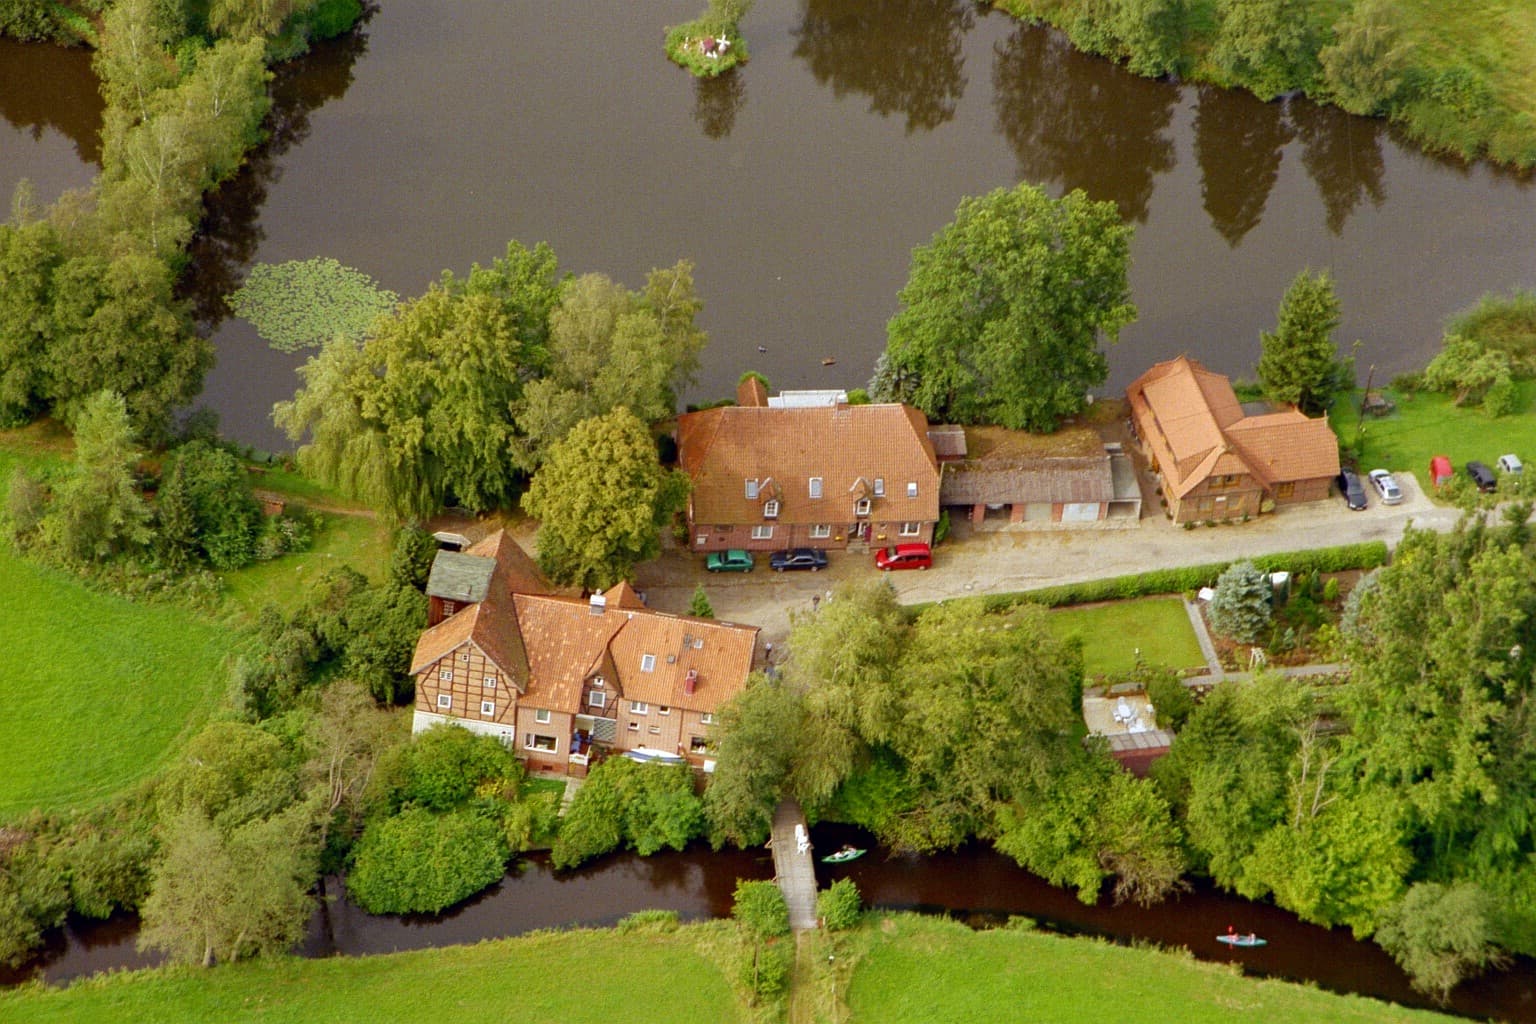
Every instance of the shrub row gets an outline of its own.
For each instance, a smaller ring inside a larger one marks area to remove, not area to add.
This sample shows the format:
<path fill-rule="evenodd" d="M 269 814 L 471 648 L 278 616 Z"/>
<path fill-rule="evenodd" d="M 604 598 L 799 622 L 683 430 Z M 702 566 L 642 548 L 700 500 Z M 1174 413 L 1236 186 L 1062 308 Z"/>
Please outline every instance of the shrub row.
<path fill-rule="evenodd" d="M 1139 574 L 1059 585 L 1032 591 L 994 594 L 978 599 L 987 613 L 1002 612 L 1026 602 L 1058 607 L 1163 594 L 1191 592 L 1212 584 L 1233 562 L 1224 561 L 1203 565 L 1155 570 Z M 1372 541 L 1325 548 L 1303 550 L 1256 557 L 1248 560 L 1265 573 L 1279 571 L 1322 573 L 1374 568 L 1387 563 L 1389 552 L 1384 541 Z"/>

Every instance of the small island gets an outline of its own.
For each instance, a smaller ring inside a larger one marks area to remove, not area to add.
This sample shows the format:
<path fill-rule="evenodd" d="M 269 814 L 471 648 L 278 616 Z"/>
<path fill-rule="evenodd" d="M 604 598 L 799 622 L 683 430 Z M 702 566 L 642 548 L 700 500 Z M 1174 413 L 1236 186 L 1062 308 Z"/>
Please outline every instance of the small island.
<path fill-rule="evenodd" d="M 737 26 L 751 6 L 751 0 L 709 0 L 706 12 L 696 20 L 668 28 L 665 45 L 668 58 L 698 78 L 713 78 L 747 61 L 749 52 Z"/>

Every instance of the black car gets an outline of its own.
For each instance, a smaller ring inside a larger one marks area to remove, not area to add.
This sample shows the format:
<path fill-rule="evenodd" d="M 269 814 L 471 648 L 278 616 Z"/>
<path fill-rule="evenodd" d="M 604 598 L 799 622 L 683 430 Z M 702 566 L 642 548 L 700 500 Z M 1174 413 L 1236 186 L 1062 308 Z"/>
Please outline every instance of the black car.
<path fill-rule="evenodd" d="M 782 572 L 786 570 L 803 570 L 818 571 L 828 565 L 826 553 L 820 549 L 798 548 L 774 552 L 770 557 L 770 565 L 774 571 Z"/>
<path fill-rule="evenodd" d="M 1354 470 L 1347 468 L 1342 468 L 1337 479 L 1337 483 L 1340 493 L 1344 498 L 1350 510 L 1364 510 L 1367 506 L 1367 498 L 1359 477 Z"/>
<path fill-rule="evenodd" d="M 1490 467 L 1479 461 L 1469 461 L 1465 467 L 1466 473 L 1474 482 L 1480 492 L 1488 493 L 1497 490 L 1497 480 Z"/>

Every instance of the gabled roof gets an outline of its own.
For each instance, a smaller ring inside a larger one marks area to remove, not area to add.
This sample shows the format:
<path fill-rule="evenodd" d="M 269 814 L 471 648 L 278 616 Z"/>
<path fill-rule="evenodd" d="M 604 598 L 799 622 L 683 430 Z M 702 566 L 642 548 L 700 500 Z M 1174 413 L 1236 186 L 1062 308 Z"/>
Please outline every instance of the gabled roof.
<path fill-rule="evenodd" d="M 529 658 L 530 675 L 525 701 L 528 706 L 570 713 L 579 712 L 585 680 L 596 672 L 614 672 L 607 682 L 625 699 L 711 712 L 742 689 L 751 670 L 759 628 L 642 610 L 608 607 L 600 613 L 579 599 L 519 595 L 515 600 Z M 685 693 L 688 669 L 698 672 L 693 695 Z M 646 653 L 655 656 L 650 672 L 643 668 Z"/>
<path fill-rule="evenodd" d="M 500 575 L 499 589 L 504 593 L 549 593 L 552 589 L 534 559 L 504 530 L 499 529 L 466 550 L 465 554 L 489 558 L 495 563 Z"/>
<path fill-rule="evenodd" d="M 803 524 L 835 523 L 850 520 L 854 491 L 879 477 L 885 484 L 885 496 L 875 498 L 870 518 L 887 521 L 935 521 L 939 515 L 938 463 L 922 412 L 897 403 L 805 408 L 725 407 L 687 414 L 678 419 L 679 462 L 691 479 L 694 522 L 723 523 L 763 522 L 761 500 L 746 498 L 745 480 L 771 480 L 779 487 L 779 522 Z M 821 478 L 822 498 L 810 498 L 809 481 Z M 917 483 L 917 497 L 907 498 L 907 483 Z"/>
<path fill-rule="evenodd" d="M 1267 485 L 1282 481 L 1291 481 L 1337 476 L 1340 466 L 1337 439 L 1325 418 L 1311 419 L 1293 408 L 1279 412 L 1246 418 L 1231 425 L 1226 432 L 1244 455 L 1247 462 Z"/>
<path fill-rule="evenodd" d="M 1043 457 L 996 460 L 969 460 L 952 464 L 946 470 L 942 483 L 942 498 L 946 505 L 970 505 L 986 503 L 1102 503 L 1114 500 L 1115 490 L 1109 455 L 1104 453 L 1097 457 Z"/>
<path fill-rule="evenodd" d="M 510 596 L 500 598 L 494 596 L 466 608 L 424 632 L 418 640 L 410 670 L 411 675 L 419 674 L 468 643 L 475 645 L 521 693 L 526 691 L 529 678 L 529 665 Z"/>
<path fill-rule="evenodd" d="M 1182 497 L 1211 476 L 1249 474 L 1269 487 L 1277 483 L 1329 476 L 1338 473 L 1337 443 L 1324 417 L 1313 421 L 1295 410 L 1246 418 L 1228 379 L 1184 355 L 1155 365 L 1127 388 L 1127 397 L 1144 443 L 1149 447 L 1172 497 Z"/>

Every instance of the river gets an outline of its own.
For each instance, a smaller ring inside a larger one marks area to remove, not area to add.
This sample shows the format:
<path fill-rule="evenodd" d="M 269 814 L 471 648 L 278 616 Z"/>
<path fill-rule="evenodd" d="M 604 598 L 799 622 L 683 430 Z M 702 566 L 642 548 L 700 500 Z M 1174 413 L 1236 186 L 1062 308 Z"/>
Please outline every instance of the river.
<path fill-rule="evenodd" d="M 1268 103 L 1206 87 L 1144 80 L 1071 50 L 1058 35 L 960 1 L 759 0 L 743 24 L 752 60 L 732 77 L 701 84 L 665 61 L 663 27 L 697 15 L 698 0 L 570 5 L 386 0 L 354 40 L 324 47 L 280 76 L 276 145 L 213 198 L 191 285 L 220 353 L 204 395 L 232 436 L 264 448 L 285 444 L 267 419 L 272 402 L 291 394 L 300 357 L 268 351 L 245 322 L 220 320 L 218 300 L 250 263 L 332 255 L 404 295 L 419 294 L 440 271 L 495 259 L 509 239 L 550 242 L 566 269 L 604 272 L 636 288 L 649 268 L 693 258 L 711 340 L 694 398 L 727 394 L 743 369 L 761 369 L 777 387 L 858 386 L 867 380 L 916 246 L 949 221 L 960 198 L 1024 180 L 1113 200 L 1136 227 L 1130 285 L 1141 315 L 1110 352 L 1110 389 L 1121 388 L 1152 362 L 1187 351 L 1225 374 L 1250 375 L 1286 284 L 1304 267 L 1332 270 L 1344 311 L 1338 340 L 1378 382 L 1423 364 L 1437 348 L 1443 319 L 1486 292 L 1536 286 L 1536 207 L 1529 177 L 1426 155 L 1398 140 L 1386 125 L 1297 101 Z M 96 146 L 78 84 L 89 65 L 77 54 L 11 45 L 0 51 L 0 68 L 19 58 L 38 70 L 0 81 L 0 112 L 15 130 L 0 134 L 0 190 L 29 175 L 46 199 L 88 177 Z"/>
<path fill-rule="evenodd" d="M 986 848 L 973 846 L 930 857 L 899 857 L 877 849 L 846 866 L 817 865 L 822 887 L 839 877 L 853 878 L 868 906 L 950 914 L 980 926 L 999 924 L 1011 915 L 1026 915 L 1053 929 L 1117 941 L 1189 948 L 1200 959 L 1238 962 L 1247 973 L 1284 978 L 1426 1008 L 1437 1008 L 1413 989 L 1385 952 L 1369 942 L 1356 942 L 1347 930 L 1311 926 L 1272 906 L 1251 903 L 1199 885 L 1155 907 L 1115 906 L 1106 899 L 1091 908 Z M 573 872 L 554 872 L 543 855 L 528 859 L 493 888 L 440 916 L 374 917 L 361 912 L 342 894 L 317 911 L 300 952 L 305 956 L 362 955 L 475 942 L 554 926 L 607 926 L 637 910 L 659 907 L 676 910 L 685 920 L 727 916 L 737 879 L 772 877 L 772 859 L 765 850 L 716 852 L 695 848 L 643 858 L 628 854 L 606 857 Z M 76 923 L 53 937 L 45 954 L 22 972 L 0 972 L 0 983 L 13 983 L 29 975 L 60 982 L 104 970 L 147 966 L 155 961 L 135 951 L 136 920 L 125 916 L 102 923 Z M 1475 1018 L 1536 1022 L 1536 963 L 1521 958 L 1510 968 L 1461 985 L 1446 1009 Z M 811 833 L 818 850 L 833 850 L 846 842 L 867 845 L 869 837 L 846 827 L 823 824 Z M 1264 936 L 1270 944 L 1259 949 L 1229 950 L 1214 940 L 1230 926 Z M 340 894 L 343 886 L 332 878 L 329 891 Z"/>

